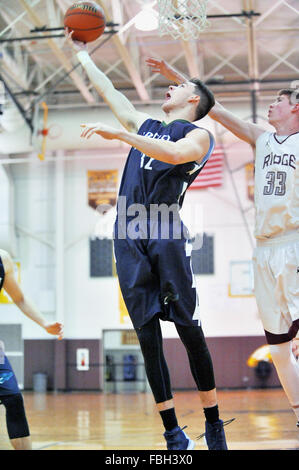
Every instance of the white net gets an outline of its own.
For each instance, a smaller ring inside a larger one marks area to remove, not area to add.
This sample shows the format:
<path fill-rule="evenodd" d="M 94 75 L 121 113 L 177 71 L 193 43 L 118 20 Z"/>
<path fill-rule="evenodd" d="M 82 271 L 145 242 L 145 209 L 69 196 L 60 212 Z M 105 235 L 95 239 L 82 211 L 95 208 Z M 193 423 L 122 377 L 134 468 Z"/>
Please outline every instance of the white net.
<path fill-rule="evenodd" d="M 157 0 L 159 15 L 159 32 L 160 36 L 166 35 L 170 35 L 175 39 L 179 39 L 188 40 L 194 38 L 198 38 L 200 34 L 208 25 L 206 10 L 208 0 Z"/>

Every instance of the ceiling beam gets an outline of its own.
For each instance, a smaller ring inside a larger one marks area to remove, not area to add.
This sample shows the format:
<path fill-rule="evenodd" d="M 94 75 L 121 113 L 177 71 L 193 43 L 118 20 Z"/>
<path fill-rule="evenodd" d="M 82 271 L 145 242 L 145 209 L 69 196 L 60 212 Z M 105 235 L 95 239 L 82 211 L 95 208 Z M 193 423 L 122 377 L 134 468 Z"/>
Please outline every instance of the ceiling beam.
<path fill-rule="evenodd" d="M 228 15 L 231 13 L 231 12 L 224 8 L 222 4 L 224 4 L 223 0 L 219 0 L 223 3 L 221 4 L 216 0 L 209 0 L 209 8 L 211 8 L 213 6 L 222 12 L 223 14 Z M 231 20 L 242 25 L 243 23 L 242 19 L 238 18 L 240 17 L 233 16 L 232 18 L 231 16 Z"/>
<path fill-rule="evenodd" d="M 253 21 L 254 21 L 252 17 L 245 19 L 247 29 L 246 29 L 248 48 L 248 69 L 249 77 L 255 82 L 259 77 L 258 57 L 257 50 L 256 37 L 255 33 L 256 31 L 253 25 Z M 253 11 L 253 7 L 252 0 L 243 0 L 243 7 L 244 11 Z"/>
<path fill-rule="evenodd" d="M 290 5 L 287 1 L 284 1 L 284 3 L 287 7 L 293 11 L 298 15 L 299 14 L 299 10 Z"/>
<path fill-rule="evenodd" d="M 15 57 L 13 57 L 13 54 L 7 52 L 5 46 L 3 47 L 2 52 L 3 67 L 6 71 L 12 78 L 16 84 L 18 84 L 21 88 L 26 89 L 28 88 L 27 73 L 28 75 L 28 68 L 25 63 L 21 50 L 21 49 L 19 44 L 14 46 Z M 9 29 L 13 28 L 12 24 L 14 24 L 10 17 L 6 11 L 2 11 L 1 15 L 4 20 L 7 24 Z"/>
<path fill-rule="evenodd" d="M 254 26 L 255 28 L 261 23 L 270 15 L 281 5 L 286 2 L 283 1 L 285 0 L 279 0 L 275 2 L 277 3 L 272 4 L 270 8 L 269 8 L 255 21 Z"/>
<path fill-rule="evenodd" d="M 6 72 L 13 79 L 15 83 L 21 87 L 22 89 L 27 90 L 28 88 L 27 76 L 27 72 L 24 67 L 20 67 L 10 54 L 7 53 L 5 49 L 3 49 L 2 52 L 2 65 Z"/>
<path fill-rule="evenodd" d="M 189 76 L 191 77 L 195 77 L 202 78 L 199 71 L 198 62 L 196 54 L 194 50 L 195 46 L 194 42 L 189 41 L 181 40 L 182 49 L 183 49 L 185 55 L 185 59 L 187 64 Z"/>
<path fill-rule="evenodd" d="M 122 27 L 119 33 L 113 35 L 112 39 L 125 66 L 141 100 L 144 101 L 148 101 L 150 98 L 146 89 L 144 85 L 141 77 L 133 62 L 132 58 L 129 53 L 121 38 L 121 34 L 123 33 L 124 27 Z M 63 14 L 71 3 L 72 5 L 72 0 L 56 0 L 56 2 L 59 6 Z M 109 11 L 104 2 L 98 0 L 98 2 L 104 11 L 106 22 L 111 22 L 112 20 Z"/>
<path fill-rule="evenodd" d="M 295 47 L 291 49 L 284 54 L 285 55 L 280 56 L 265 46 L 263 44 L 263 49 L 266 50 L 277 59 L 275 62 L 262 73 L 260 74 L 260 78 L 263 79 L 279 66 L 282 62 L 283 63 L 293 70 L 298 74 L 299 74 L 299 69 L 295 65 L 288 61 L 287 60 L 288 57 L 294 53 L 297 53 L 297 48 Z"/>
<path fill-rule="evenodd" d="M 220 63 L 213 68 L 205 77 L 204 80 L 207 81 L 211 78 L 226 65 L 228 66 L 240 75 L 246 80 L 248 80 L 251 78 L 245 72 L 231 62 L 234 57 L 239 53 L 240 53 L 243 47 L 242 45 L 237 48 L 235 48 L 234 52 L 228 57 L 223 57 L 219 54 L 214 51 L 213 49 L 206 45 L 205 46 L 205 50 L 212 56 L 216 57 L 220 62 Z"/>
<path fill-rule="evenodd" d="M 1 31 L 0 32 L 0 37 L 15 26 L 19 21 L 23 19 L 24 16 L 26 16 L 26 12 L 23 11 L 22 13 L 12 20 L 8 22 L 8 26 L 6 27 Z M 36 2 L 32 3 L 32 7 L 36 6 L 41 0 L 36 0 L 34 1 Z M 2 9 L 1 14 L 4 18 L 4 14 L 7 12 Z"/>
<path fill-rule="evenodd" d="M 146 101 L 150 99 L 149 95 L 144 85 L 141 77 L 139 72 L 136 67 L 126 47 L 122 41 L 118 34 L 112 35 L 112 40 L 119 54 L 122 59 L 125 66 L 126 67 L 134 85 L 139 96 L 142 101 Z M 111 21 L 111 17 L 108 9 L 106 5 L 103 0 L 98 0 L 98 2 L 102 8 L 103 8 L 107 23 Z"/>
<path fill-rule="evenodd" d="M 88 103 L 95 103 L 95 99 L 88 89 L 80 75 L 76 71 L 72 70 L 73 67 L 71 63 L 68 58 L 61 49 L 55 42 L 53 39 L 46 39 L 47 42 L 50 48 L 68 73 L 71 78 L 76 86 L 79 90 L 84 98 Z M 19 2 L 26 12 L 33 25 L 40 28 L 43 26 L 42 22 L 38 16 L 32 8 L 28 4 L 25 0 L 19 0 Z"/>
<path fill-rule="evenodd" d="M 121 4 L 120 0 L 111 0 L 112 17 L 113 22 L 116 24 L 122 25 L 124 21 L 123 20 L 122 4 Z M 118 34 L 122 42 L 123 41 L 124 43 L 124 34 L 123 32 Z"/>

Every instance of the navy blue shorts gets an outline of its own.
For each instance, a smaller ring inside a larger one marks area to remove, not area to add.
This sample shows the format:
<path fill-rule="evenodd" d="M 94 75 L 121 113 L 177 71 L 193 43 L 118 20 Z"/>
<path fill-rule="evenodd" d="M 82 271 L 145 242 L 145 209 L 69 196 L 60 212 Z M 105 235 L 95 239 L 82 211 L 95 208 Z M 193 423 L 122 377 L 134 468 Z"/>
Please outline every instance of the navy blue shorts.
<path fill-rule="evenodd" d="M 6 395 L 10 395 L 15 394 L 20 392 L 16 378 L 10 363 L 7 357 L 5 355 L 4 357 L 4 364 L 0 364 L 0 399 L 1 401 L 1 396 Z"/>
<path fill-rule="evenodd" d="M 134 328 L 140 328 L 150 321 L 152 317 L 158 314 L 161 319 L 174 322 L 184 326 L 197 326 L 199 322 L 199 303 L 191 262 L 191 252 L 192 246 L 190 242 L 184 238 L 178 239 L 154 239 L 150 238 L 133 240 L 127 237 L 122 240 L 115 236 L 114 247 L 116 265 L 121 291 Z"/>

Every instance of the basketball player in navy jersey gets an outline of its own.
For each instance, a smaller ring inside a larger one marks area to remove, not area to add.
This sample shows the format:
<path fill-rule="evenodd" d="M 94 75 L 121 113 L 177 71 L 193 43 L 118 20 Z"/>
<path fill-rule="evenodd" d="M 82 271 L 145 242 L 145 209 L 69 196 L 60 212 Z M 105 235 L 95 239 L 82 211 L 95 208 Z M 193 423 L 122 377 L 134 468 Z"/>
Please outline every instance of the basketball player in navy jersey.
<path fill-rule="evenodd" d="M 3 404 L 6 409 L 6 419 L 7 429 L 11 444 L 15 450 L 32 450 L 31 438 L 25 411 L 23 398 L 19 388 L 18 383 L 13 370 L 8 359 L 5 354 L 4 345 L 0 340 L 0 404 Z M 52 324 L 48 324 L 41 314 L 24 295 L 18 283 L 15 278 L 13 262 L 9 254 L 0 248 L 0 292 L 3 287 L 12 300 L 26 316 L 38 324 L 50 334 L 58 336 L 58 339 L 62 339 L 63 333 L 61 324 L 57 322 Z"/>
<path fill-rule="evenodd" d="M 255 154 L 255 202 L 256 214 L 255 235 L 257 242 L 253 257 L 255 284 L 255 294 L 267 341 L 269 345 L 272 358 L 282 385 L 297 419 L 297 424 L 299 428 L 299 364 L 296 360 L 298 353 L 299 325 L 299 156 L 299 89 L 281 89 L 276 99 L 270 106 L 268 114 L 269 123 L 274 127 L 276 132 L 267 132 L 258 125 L 242 120 L 224 108 L 219 102 L 209 111 L 209 116 L 220 123 L 238 137 L 251 145 Z M 186 77 L 163 61 L 148 58 L 147 62 L 154 72 L 159 72 L 176 83 L 184 82 Z"/>
<path fill-rule="evenodd" d="M 195 444 L 184 432 L 178 424 L 175 411 L 168 369 L 163 352 L 160 319 L 174 322 L 175 326 L 188 354 L 191 371 L 198 389 L 206 419 L 206 439 L 209 449 L 226 450 L 227 446 L 222 421 L 219 417 L 212 361 L 205 340 L 198 315 L 198 299 L 190 261 L 191 247 L 189 240 L 178 214 L 187 188 L 205 165 L 214 148 L 214 137 L 206 130 L 196 126 L 191 122 L 204 116 L 214 104 L 213 95 L 195 79 L 186 82 L 179 86 L 169 86 L 162 109 L 165 113 L 165 118 L 162 122 L 136 110 L 126 97 L 115 89 L 112 83 L 95 65 L 83 45 L 74 41 L 73 45 L 79 49 L 77 55 L 91 82 L 123 126 L 123 131 L 100 123 L 82 125 L 82 138 L 90 138 L 93 134 L 109 139 L 118 139 L 132 146 L 124 170 L 119 193 L 118 212 L 115 228 L 115 252 L 117 271 L 124 300 L 141 346 L 148 380 L 165 428 L 164 436 L 169 450 L 192 450 Z M 150 209 L 162 205 L 173 210 L 166 223 L 159 218 L 152 221 Z M 136 211 L 141 213 L 136 225 Z M 71 35 L 66 31 L 67 38 L 71 44 Z M 170 236 L 162 235 L 169 231 Z"/>

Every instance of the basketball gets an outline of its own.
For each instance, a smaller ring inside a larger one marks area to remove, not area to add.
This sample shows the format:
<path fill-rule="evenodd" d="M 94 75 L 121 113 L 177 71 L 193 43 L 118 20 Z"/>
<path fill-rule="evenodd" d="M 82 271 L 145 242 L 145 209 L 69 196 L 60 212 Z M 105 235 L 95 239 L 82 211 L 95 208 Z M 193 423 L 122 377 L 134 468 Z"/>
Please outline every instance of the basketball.
<path fill-rule="evenodd" d="M 94 41 L 103 34 L 105 27 L 105 17 L 102 8 L 92 1 L 76 2 L 66 11 L 64 19 L 64 26 L 73 32 L 72 39 L 86 43 Z"/>

